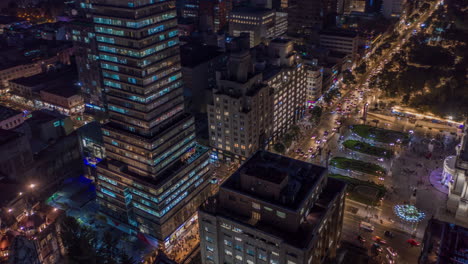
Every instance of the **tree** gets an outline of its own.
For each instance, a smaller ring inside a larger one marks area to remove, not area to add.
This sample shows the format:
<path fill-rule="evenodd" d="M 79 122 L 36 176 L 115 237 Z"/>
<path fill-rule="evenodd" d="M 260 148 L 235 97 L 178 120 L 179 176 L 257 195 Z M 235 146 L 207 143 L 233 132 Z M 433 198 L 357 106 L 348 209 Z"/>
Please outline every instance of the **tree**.
<path fill-rule="evenodd" d="M 96 252 L 95 248 L 96 238 L 95 233 L 89 228 L 81 226 L 74 217 L 66 217 L 61 221 L 60 228 L 60 236 L 62 240 L 65 250 L 66 250 L 65 263 L 75 264 L 81 263 L 96 264 Z"/>
<path fill-rule="evenodd" d="M 355 68 L 355 72 L 357 72 L 359 74 L 364 74 L 366 72 L 367 68 L 367 66 L 365 62 L 362 62 L 359 66 Z"/>
<path fill-rule="evenodd" d="M 310 120 L 311 123 L 317 124 L 321 117 L 323 110 L 321 107 L 317 106 L 314 106 L 310 111 L 311 115 Z"/>
<path fill-rule="evenodd" d="M 323 98 L 326 103 L 330 103 L 335 97 L 339 95 L 339 93 L 338 89 L 332 89 L 328 91 L 323 97 Z"/>
<path fill-rule="evenodd" d="M 356 83 L 355 78 L 355 77 L 351 71 L 349 70 L 345 70 L 345 72 L 344 70 L 342 74 L 343 76 L 343 83 L 345 83 L 347 85 L 354 84 Z"/>
<path fill-rule="evenodd" d="M 293 136 L 289 133 L 286 133 L 283 137 L 283 143 L 286 148 L 289 148 L 291 145 L 293 140 Z"/>
<path fill-rule="evenodd" d="M 275 151 L 279 153 L 284 153 L 286 149 L 285 145 L 279 142 L 273 145 L 274 152 Z"/>
<path fill-rule="evenodd" d="M 121 252 L 119 258 L 120 259 L 118 263 L 121 264 L 134 264 L 136 263 L 134 259 L 127 254 L 125 250 L 121 250 Z"/>
<path fill-rule="evenodd" d="M 291 133 L 293 137 L 297 137 L 299 136 L 301 131 L 299 126 L 295 125 L 292 125 L 290 129 L 291 131 Z"/>
<path fill-rule="evenodd" d="M 101 260 L 102 263 L 109 264 L 114 264 L 118 263 L 114 260 L 117 258 L 117 248 L 118 240 L 110 231 L 106 231 L 103 235 L 101 241 L 101 245 L 98 250 L 98 255 Z"/>

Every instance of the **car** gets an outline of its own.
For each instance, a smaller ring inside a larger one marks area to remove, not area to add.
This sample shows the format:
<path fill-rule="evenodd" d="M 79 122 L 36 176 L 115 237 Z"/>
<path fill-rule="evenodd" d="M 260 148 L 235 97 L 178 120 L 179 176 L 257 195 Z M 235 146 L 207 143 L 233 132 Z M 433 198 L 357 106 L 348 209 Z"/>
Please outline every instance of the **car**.
<path fill-rule="evenodd" d="M 394 235 L 390 230 L 389 232 L 388 230 L 384 232 L 384 234 L 386 237 L 393 238 L 394 236 Z"/>
<path fill-rule="evenodd" d="M 329 133 L 326 129 L 324 132 L 324 136 L 328 136 Z"/>
<path fill-rule="evenodd" d="M 396 257 L 398 255 L 396 251 L 391 247 L 387 247 L 386 250 L 391 256 Z"/>
<path fill-rule="evenodd" d="M 408 239 L 407 242 L 408 243 L 412 246 L 420 246 L 420 242 L 419 242 L 414 239 Z"/>
<path fill-rule="evenodd" d="M 319 139 L 315 141 L 316 144 L 320 144 L 321 142 L 321 140 Z"/>
<path fill-rule="evenodd" d="M 313 140 L 317 138 L 317 137 L 318 136 L 314 135 L 310 138 Z"/>
<path fill-rule="evenodd" d="M 374 231 L 375 227 L 369 223 L 367 222 L 361 221 L 359 227 L 367 231 L 372 232 Z"/>
<path fill-rule="evenodd" d="M 390 256 L 392 255 L 386 254 L 386 263 L 390 264 L 394 264 L 395 262 L 394 257 Z"/>
<path fill-rule="evenodd" d="M 375 236 L 371 239 L 380 244 L 387 244 L 387 242 L 385 240 L 378 236 Z"/>
<path fill-rule="evenodd" d="M 309 153 L 312 153 L 313 152 L 313 148 L 311 146 L 308 150 Z"/>
<path fill-rule="evenodd" d="M 358 234 L 357 238 L 360 243 L 362 243 L 366 242 L 366 240 L 363 236 L 359 235 Z"/>
<path fill-rule="evenodd" d="M 383 251 L 382 247 L 377 243 L 375 243 L 372 245 L 372 249 L 374 249 L 377 253 L 377 254 Z"/>

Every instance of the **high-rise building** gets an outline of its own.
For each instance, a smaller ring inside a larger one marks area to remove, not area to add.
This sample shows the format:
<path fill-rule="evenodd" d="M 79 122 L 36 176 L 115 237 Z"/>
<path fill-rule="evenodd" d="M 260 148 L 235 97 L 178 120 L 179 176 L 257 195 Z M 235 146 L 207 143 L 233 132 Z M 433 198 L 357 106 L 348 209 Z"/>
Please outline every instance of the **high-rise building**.
<path fill-rule="evenodd" d="M 267 85 L 263 83 L 263 77 L 262 73 L 254 72 L 251 55 L 248 50 L 232 53 L 228 61 L 228 71 L 218 77 L 216 89 L 213 92 L 213 103 L 208 105 L 208 111 L 210 143 L 219 159 L 223 159 L 229 161 L 239 161 L 244 160 L 260 148 L 265 145 L 271 133 L 272 111 L 272 94 L 270 89 Z"/>
<path fill-rule="evenodd" d="M 322 263 L 327 259 L 334 259 L 340 239 L 343 220 L 346 183 L 328 177 L 326 168 L 264 151 L 259 151 L 242 165 L 236 172 L 221 185 L 219 193 L 200 208 L 199 215 L 201 256 L 203 264 L 234 263 L 269 263 L 274 264 L 287 263 L 291 264 Z"/>
<path fill-rule="evenodd" d="M 266 54 L 262 56 L 261 53 L 257 53 L 257 67 L 263 72 L 264 78 L 264 82 L 272 88 L 274 96 L 272 101 L 273 105 L 273 114 L 272 131 L 270 142 L 279 138 L 285 134 L 296 121 L 303 117 L 305 111 L 306 95 L 306 77 L 304 65 L 299 61 L 294 48 L 294 44 L 292 40 L 279 38 L 271 41 L 266 51 Z M 268 62 L 263 64 L 264 59 Z"/>
<path fill-rule="evenodd" d="M 81 90 L 85 101 L 87 110 L 92 112 L 97 111 L 105 112 L 105 100 L 100 71 L 100 64 L 94 30 L 94 26 L 93 22 L 86 18 L 82 18 L 71 22 L 72 34 L 72 38 L 75 50 L 75 58 Z"/>
<path fill-rule="evenodd" d="M 303 65 L 298 61 L 293 48 L 293 42 L 286 39 L 273 39 L 267 47 L 262 45 L 250 50 L 245 48 L 232 54 L 227 64 L 227 72 L 220 72 L 216 88 L 213 94 L 213 102 L 208 105 L 208 112 L 210 143 L 219 159 L 243 161 L 254 153 L 285 133 L 304 113 L 306 98 L 306 78 Z"/>
<path fill-rule="evenodd" d="M 109 0 L 96 0 L 93 4 L 93 17 L 98 45 L 101 72 L 105 89 L 110 122 L 102 127 L 106 152 L 106 160 L 99 163 L 97 170 L 97 190 L 98 202 L 103 213 L 109 217 L 109 222 L 121 229 L 150 239 L 155 238 L 161 248 L 170 251 L 179 238 L 196 229 L 196 209 L 206 198 L 210 191 L 208 177 L 208 148 L 198 145 L 195 139 L 194 117 L 184 112 L 184 104 L 175 1 Z"/>

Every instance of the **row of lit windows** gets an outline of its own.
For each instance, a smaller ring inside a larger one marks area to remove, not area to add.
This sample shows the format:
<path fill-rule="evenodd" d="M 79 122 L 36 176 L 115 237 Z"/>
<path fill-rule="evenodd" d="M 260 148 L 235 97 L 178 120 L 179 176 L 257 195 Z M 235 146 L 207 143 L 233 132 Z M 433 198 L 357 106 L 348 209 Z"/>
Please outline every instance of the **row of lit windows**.
<path fill-rule="evenodd" d="M 132 21 L 127 21 L 125 22 L 121 20 L 115 19 L 106 18 L 98 17 L 97 16 L 93 18 L 95 23 L 100 24 L 104 24 L 116 26 L 124 26 L 130 28 L 134 28 L 136 29 L 141 28 L 167 20 L 172 19 L 176 17 L 176 13 L 175 11 L 171 11 L 171 12 L 154 17 L 140 21 L 136 22 Z"/>
<path fill-rule="evenodd" d="M 111 47 L 103 45 L 99 45 L 98 48 L 101 51 L 111 53 L 118 54 L 131 57 L 142 58 L 155 53 L 164 49 L 168 47 L 171 47 L 178 44 L 179 40 L 178 39 L 174 39 L 167 42 L 168 43 L 163 43 L 154 47 L 152 47 L 142 51 L 135 51 L 121 48 Z M 114 62 L 118 62 L 116 58 Z"/>

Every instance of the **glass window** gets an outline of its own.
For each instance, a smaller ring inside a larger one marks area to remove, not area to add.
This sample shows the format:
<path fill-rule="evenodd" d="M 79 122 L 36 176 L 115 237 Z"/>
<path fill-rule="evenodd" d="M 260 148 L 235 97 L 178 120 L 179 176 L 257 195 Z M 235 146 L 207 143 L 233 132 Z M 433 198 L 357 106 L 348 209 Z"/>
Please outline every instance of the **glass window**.
<path fill-rule="evenodd" d="M 252 203 L 252 207 L 255 209 L 260 209 L 260 204 L 253 202 Z"/>
<path fill-rule="evenodd" d="M 286 218 L 286 214 L 284 212 L 278 211 L 276 213 L 278 217 L 282 218 Z"/>
<path fill-rule="evenodd" d="M 232 242 L 228 240 L 224 239 L 224 244 L 227 246 L 232 247 Z"/>

